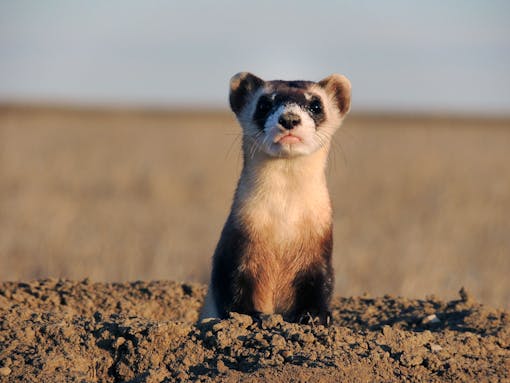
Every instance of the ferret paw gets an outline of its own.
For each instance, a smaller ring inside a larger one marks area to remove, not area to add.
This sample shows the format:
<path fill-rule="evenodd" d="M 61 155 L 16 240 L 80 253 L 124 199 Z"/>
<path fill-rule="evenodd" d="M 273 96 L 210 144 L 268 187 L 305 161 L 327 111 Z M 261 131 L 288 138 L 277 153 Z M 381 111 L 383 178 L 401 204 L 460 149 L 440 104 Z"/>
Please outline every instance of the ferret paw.
<path fill-rule="evenodd" d="M 297 323 L 301 324 L 314 325 L 322 325 L 328 328 L 332 321 L 332 316 L 330 311 L 326 310 L 318 313 L 313 314 L 309 312 L 305 312 L 298 317 Z"/>
<path fill-rule="evenodd" d="M 251 316 L 254 323 L 255 323 L 260 327 L 262 323 L 263 320 L 262 315 L 263 317 L 263 313 L 259 311 L 252 311 L 246 314 L 250 316 Z"/>
<path fill-rule="evenodd" d="M 332 316 L 331 311 L 327 310 L 328 311 L 325 311 L 319 315 L 320 319 L 320 324 L 321 324 L 326 327 L 328 327 L 331 325 L 332 321 Z"/>

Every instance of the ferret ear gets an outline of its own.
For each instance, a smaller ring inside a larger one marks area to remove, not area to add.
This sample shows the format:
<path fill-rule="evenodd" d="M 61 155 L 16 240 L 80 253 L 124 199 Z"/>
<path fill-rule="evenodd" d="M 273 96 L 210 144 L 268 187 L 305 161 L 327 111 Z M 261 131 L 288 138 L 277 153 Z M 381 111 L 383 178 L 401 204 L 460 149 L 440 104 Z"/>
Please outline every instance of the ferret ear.
<path fill-rule="evenodd" d="M 345 76 L 337 74 L 333 74 L 318 82 L 318 83 L 326 92 L 336 103 L 341 115 L 343 116 L 348 113 L 350 109 L 351 99 L 351 84 L 349 80 Z"/>
<path fill-rule="evenodd" d="M 264 84 L 264 80 L 248 72 L 242 72 L 233 76 L 230 81 L 230 92 L 229 99 L 231 108 L 234 113 L 238 114 L 243 108 L 248 100 L 250 95 L 260 88 Z"/>

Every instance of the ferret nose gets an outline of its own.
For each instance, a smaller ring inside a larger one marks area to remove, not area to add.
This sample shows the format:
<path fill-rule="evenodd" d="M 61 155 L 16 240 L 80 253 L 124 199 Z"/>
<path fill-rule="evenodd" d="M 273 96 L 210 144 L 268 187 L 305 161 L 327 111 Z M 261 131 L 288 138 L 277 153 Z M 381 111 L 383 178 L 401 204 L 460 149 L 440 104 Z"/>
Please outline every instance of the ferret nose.
<path fill-rule="evenodd" d="M 278 121 L 280 125 L 282 125 L 285 129 L 290 130 L 292 129 L 301 123 L 301 119 L 299 115 L 292 113 L 288 112 L 290 113 L 284 113 L 280 116 Z"/>

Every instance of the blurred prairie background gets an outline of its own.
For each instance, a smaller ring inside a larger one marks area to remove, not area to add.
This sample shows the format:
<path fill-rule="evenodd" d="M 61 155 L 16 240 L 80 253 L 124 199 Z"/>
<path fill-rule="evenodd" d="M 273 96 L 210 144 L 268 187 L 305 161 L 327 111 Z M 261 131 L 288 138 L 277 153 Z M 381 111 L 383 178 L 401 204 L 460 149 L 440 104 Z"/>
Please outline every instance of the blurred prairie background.
<path fill-rule="evenodd" d="M 353 110 L 336 136 L 327 172 L 335 213 L 335 244 L 336 294 L 395 294 L 418 298 L 433 294 L 452 299 L 462 285 L 484 303 L 510 308 L 510 28 L 508 24 L 510 5 L 501 1 L 432 2 L 415 6 L 403 1 L 384 2 L 293 3 L 247 5 L 239 2 L 176 4 L 165 2 L 0 2 L 0 280 L 22 280 L 52 276 L 105 281 L 168 279 L 207 282 L 211 256 L 228 211 L 241 165 L 239 147 L 240 129 L 227 108 L 227 86 L 230 75 L 246 69 L 266 78 L 319 79 L 333 72 L 345 73 L 354 84 Z"/>

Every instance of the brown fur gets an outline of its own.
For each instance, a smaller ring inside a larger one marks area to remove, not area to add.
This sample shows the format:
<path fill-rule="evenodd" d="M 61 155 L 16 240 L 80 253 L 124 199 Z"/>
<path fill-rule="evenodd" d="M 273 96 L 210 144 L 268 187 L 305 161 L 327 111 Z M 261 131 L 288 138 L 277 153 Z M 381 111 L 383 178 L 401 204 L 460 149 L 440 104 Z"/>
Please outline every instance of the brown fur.
<path fill-rule="evenodd" d="M 253 300 L 254 310 L 265 313 L 286 312 L 291 309 L 296 298 L 293 284 L 297 276 L 304 270 L 310 269 L 312 265 L 320 263 L 324 248 L 329 245 L 331 234 L 330 228 L 320 235 L 316 233 L 307 232 L 307 223 L 303 222 L 302 237 L 290 243 L 281 244 L 269 243 L 261 238 L 256 238 L 247 248 L 241 263 L 241 269 L 252 277 L 254 282 L 253 289 Z"/>

